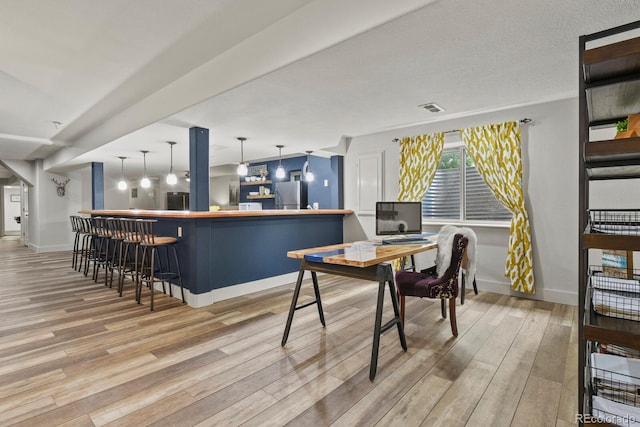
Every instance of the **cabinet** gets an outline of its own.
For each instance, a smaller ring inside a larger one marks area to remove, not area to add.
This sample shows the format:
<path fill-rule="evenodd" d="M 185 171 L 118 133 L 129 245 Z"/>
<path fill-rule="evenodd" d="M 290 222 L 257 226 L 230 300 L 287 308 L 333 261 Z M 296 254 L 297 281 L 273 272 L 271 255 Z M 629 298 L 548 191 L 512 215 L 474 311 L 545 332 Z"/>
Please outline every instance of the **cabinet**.
<path fill-rule="evenodd" d="M 579 292 L 579 401 L 579 415 L 592 413 L 595 396 L 593 384 L 600 379 L 593 380 L 595 369 L 590 354 L 596 343 L 612 346 L 621 346 L 634 351 L 640 351 L 640 309 L 631 306 L 632 311 L 637 310 L 638 319 L 631 315 L 618 316 L 602 309 L 603 305 L 597 301 L 598 312 L 593 308 L 594 293 L 603 291 L 592 289 L 595 271 L 589 265 L 590 254 L 598 250 L 622 250 L 633 256 L 633 251 L 640 251 L 640 211 L 615 209 L 600 209 L 598 215 L 603 215 L 603 224 L 612 228 L 596 227 L 596 211 L 590 208 L 590 183 L 596 180 L 611 180 L 613 185 L 621 185 L 628 178 L 640 178 L 640 138 L 593 141 L 590 135 L 600 127 L 611 126 L 631 114 L 640 112 L 640 38 L 637 31 L 640 27 L 640 21 L 597 33 L 580 37 L 579 122 Z M 630 279 L 639 278 L 629 269 Z M 621 298 L 627 299 L 630 293 L 621 293 Z M 633 30 L 636 37 L 626 36 Z"/>

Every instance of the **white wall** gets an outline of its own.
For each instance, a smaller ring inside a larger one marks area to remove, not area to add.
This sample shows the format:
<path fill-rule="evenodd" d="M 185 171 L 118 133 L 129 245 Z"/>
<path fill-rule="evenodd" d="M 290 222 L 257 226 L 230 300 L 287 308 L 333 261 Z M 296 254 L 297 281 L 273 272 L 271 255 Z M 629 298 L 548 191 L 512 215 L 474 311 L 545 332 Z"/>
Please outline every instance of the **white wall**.
<path fill-rule="evenodd" d="M 217 205 L 223 207 L 228 207 L 230 203 L 229 202 L 229 188 L 230 184 L 239 182 L 238 174 L 234 175 L 228 175 L 212 177 L 210 180 L 210 205 Z"/>
<path fill-rule="evenodd" d="M 71 249 L 74 237 L 71 228 L 69 216 L 76 214 L 82 208 L 83 192 L 83 187 L 90 186 L 90 180 L 79 179 L 81 172 L 72 173 L 67 176 L 43 171 L 41 159 L 35 162 L 35 185 L 29 189 L 29 247 L 38 252 L 65 250 Z M 66 186 L 66 192 L 62 198 L 57 195 L 56 186 L 52 181 L 52 177 L 59 181 L 68 178 L 72 179 Z"/>
<path fill-rule="evenodd" d="M 345 159 L 345 208 L 356 210 L 357 202 L 357 184 L 356 167 L 358 154 L 384 151 L 384 200 L 396 200 L 398 192 L 399 146 L 391 139 L 403 137 L 525 118 L 532 118 L 533 122 L 521 127 L 523 166 L 523 183 L 528 211 L 531 223 L 536 293 L 532 298 L 577 305 L 578 213 L 578 109 L 577 98 L 574 98 L 445 121 L 352 138 Z M 509 229 L 472 226 L 478 236 L 478 263 L 477 281 L 481 290 L 526 296 L 510 290 L 510 283 L 504 275 L 504 269 L 509 233 Z M 345 241 L 352 241 L 365 239 L 375 236 L 374 216 L 354 215 L 345 220 Z M 418 262 L 425 266 L 431 265 L 430 257 L 421 257 Z"/>
<path fill-rule="evenodd" d="M 20 226 L 13 217 L 20 216 L 20 201 L 11 201 L 11 196 L 15 196 L 20 197 L 20 187 L 14 186 L 3 186 L 3 207 L 4 225 L 3 229 L 5 234 L 19 235 L 20 231 Z"/>

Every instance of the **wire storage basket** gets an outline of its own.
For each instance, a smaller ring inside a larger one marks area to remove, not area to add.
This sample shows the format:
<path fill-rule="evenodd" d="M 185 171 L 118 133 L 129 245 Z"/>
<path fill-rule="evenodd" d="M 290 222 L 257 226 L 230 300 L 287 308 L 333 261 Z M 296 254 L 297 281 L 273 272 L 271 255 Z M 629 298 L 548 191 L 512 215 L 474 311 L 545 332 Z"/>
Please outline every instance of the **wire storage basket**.
<path fill-rule="evenodd" d="M 591 411 L 595 417 L 604 418 L 613 424 L 620 425 L 640 425 L 640 360 L 613 355 L 594 352 L 589 354 L 587 366 L 590 377 L 589 383 L 592 399 Z"/>
<path fill-rule="evenodd" d="M 599 233 L 619 235 L 640 236 L 640 209 L 619 209 L 595 210 L 593 209 L 589 211 L 589 229 L 591 233 Z"/>
<path fill-rule="evenodd" d="M 610 272 L 604 274 L 602 266 L 591 266 L 589 270 L 589 278 L 588 285 L 591 295 L 592 304 L 594 311 L 600 315 L 636 321 L 640 321 L 640 270 L 634 269 L 632 278 L 620 277 Z"/>

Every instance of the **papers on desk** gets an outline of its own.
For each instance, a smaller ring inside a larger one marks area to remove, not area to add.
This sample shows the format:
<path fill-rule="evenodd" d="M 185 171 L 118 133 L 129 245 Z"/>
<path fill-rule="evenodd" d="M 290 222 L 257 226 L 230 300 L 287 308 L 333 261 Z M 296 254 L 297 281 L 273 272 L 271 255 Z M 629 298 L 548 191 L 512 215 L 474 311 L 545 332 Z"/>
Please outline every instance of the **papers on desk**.
<path fill-rule="evenodd" d="M 341 255 L 345 255 L 351 259 L 354 254 L 358 254 L 364 252 L 370 252 L 372 251 L 375 256 L 375 248 L 381 244 L 378 242 L 363 242 L 355 242 L 349 247 L 333 250 L 310 253 L 304 255 L 305 261 L 322 262 L 326 258 Z"/>

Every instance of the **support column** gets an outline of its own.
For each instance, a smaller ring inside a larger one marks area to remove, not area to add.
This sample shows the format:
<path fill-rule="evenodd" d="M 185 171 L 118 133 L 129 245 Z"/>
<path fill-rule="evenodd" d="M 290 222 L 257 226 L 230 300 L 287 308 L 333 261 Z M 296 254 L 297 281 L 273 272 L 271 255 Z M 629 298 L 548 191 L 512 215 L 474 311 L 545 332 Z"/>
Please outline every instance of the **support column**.
<path fill-rule="evenodd" d="M 332 174 L 331 181 L 331 208 L 336 209 L 344 209 L 344 157 L 339 155 L 330 157 Z"/>
<path fill-rule="evenodd" d="M 92 162 L 91 167 L 92 209 L 95 210 L 100 210 L 104 209 L 104 181 L 103 162 Z"/>
<path fill-rule="evenodd" d="M 209 130 L 204 128 L 196 127 L 191 127 L 189 131 L 190 187 L 189 208 L 192 211 L 209 211 Z"/>

